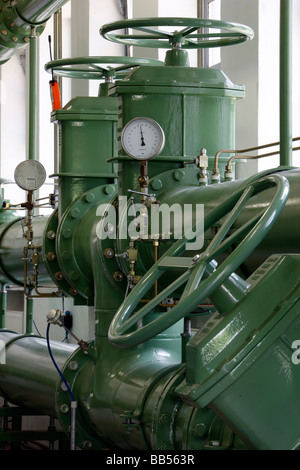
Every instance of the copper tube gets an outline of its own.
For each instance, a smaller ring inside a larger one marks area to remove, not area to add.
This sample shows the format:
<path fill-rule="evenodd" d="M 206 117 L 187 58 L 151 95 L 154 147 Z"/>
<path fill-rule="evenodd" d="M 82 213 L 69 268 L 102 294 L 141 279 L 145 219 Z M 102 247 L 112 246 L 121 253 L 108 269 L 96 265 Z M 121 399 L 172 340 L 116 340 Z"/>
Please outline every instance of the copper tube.
<path fill-rule="evenodd" d="M 246 159 L 259 159 L 259 158 L 272 156 L 280 154 L 280 152 L 279 150 L 275 152 L 272 152 L 256 156 L 244 156 L 242 157 L 238 155 L 236 155 L 230 158 L 227 163 L 226 168 L 227 171 L 231 171 L 230 165 L 232 160 L 235 159 L 241 158 Z M 299 150 L 300 150 L 300 147 L 296 147 L 291 149 L 294 151 Z"/>
<path fill-rule="evenodd" d="M 263 145 L 244 149 L 238 150 L 220 150 L 216 153 L 214 163 L 214 171 L 213 169 L 214 174 L 218 174 L 218 159 L 220 154 L 223 153 L 235 153 L 233 154 L 246 153 L 252 151 L 259 150 L 278 145 L 280 145 L 280 142 L 275 142 Z M 269 156 L 273 155 L 278 154 L 281 152 L 279 150 L 278 152 L 262 155 L 261 156 L 261 157 L 265 156 Z M 292 139 L 293 141 L 297 141 L 300 140 L 300 136 Z M 298 150 L 299 148 L 298 147 L 293 149 L 294 150 Z M 255 158 L 260 158 L 260 156 L 259 156 Z M 241 158 L 245 158 L 247 157 L 243 157 Z"/>

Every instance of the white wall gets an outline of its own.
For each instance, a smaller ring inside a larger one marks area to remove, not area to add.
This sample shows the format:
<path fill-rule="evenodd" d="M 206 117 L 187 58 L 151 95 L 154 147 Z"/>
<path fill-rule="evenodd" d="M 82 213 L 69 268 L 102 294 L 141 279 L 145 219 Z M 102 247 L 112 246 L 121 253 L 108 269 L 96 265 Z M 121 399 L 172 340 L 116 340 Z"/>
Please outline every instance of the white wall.
<path fill-rule="evenodd" d="M 280 0 L 222 0 L 222 19 L 234 21 L 251 26 L 256 34 L 253 40 L 245 44 L 222 49 L 222 69 L 236 84 L 246 84 L 246 98 L 237 103 L 236 147 L 241 149 L 280 141 L 279 126 L 279 30 Z M 300 58 L 297 48 L 300 38 L 300 4 L 299 0 L 293 0 L 293 7 L 293 137 L 300 136 L 300 90 L 298 85 L 300 72 Z M 238 166 L 238 176 L 243 177 L 262 170 L 279 166 L 279 155 L 248 162 L 249 163 Z M 293 152 L 293 166 L 300 166 L 300 152 Z M 266 151 L 275 151 L 278 147 Z"/>
<path fill-rule="evenodd" d="M 254 39 L 245 43 L 229 47 L 225 47 L 221 49 L 222 69 L 235 84 L 240 85 L 245 85 L 246 91 L 246 97 L 237 102 L 236 123 L 236 148 L 241 149 L 256 146 L 258 142 L 258 129 L 257 125 L 258 107 L 258 70 L 259 66 L 258 61 L 259 31 L 258 0 L 224 0 L 221 5 L 221 19 L 225 21 L 231 21 L 247 25 L 253 29 L 255 33 Z M 242 178 L 257 171 L 257 161 L 252 161 L 244 165 L 238 165 L 237 171 L 238 177 Z"/>
<path fill-rule="evenodd" d="M 26 134 L 26 122 L 27 118 L 26 109 L 26 93 L 27 93 L 25 69 L 26 60 L 20 61 L 20 53 L 10 59 L 9 63 L 5 64 L 5 66 L 1 66 L 1 101 L 0 105 L 1 117 L 1 140 L 0 144 L 1 152 L 1 177 L 13 182 L 13 176 L 16 165 L 26 158 L 27 152 L 26 145 L 27 141 Z M 21 190 L 16 191 L 15 185 L 9 184 L 4 185 L 6 196 L 16 202 L 22 202 L 24 196 Z"/>

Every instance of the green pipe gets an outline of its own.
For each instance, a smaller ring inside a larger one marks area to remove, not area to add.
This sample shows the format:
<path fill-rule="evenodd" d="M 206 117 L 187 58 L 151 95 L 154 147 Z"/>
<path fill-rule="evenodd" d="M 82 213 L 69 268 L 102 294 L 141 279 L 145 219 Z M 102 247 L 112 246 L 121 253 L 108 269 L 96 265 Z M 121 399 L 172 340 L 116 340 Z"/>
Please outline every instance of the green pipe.
<path fill-rule="evenodd" d="M 58 374 L 50 357 L 46 340 L 40 336 L 28 335 L 19 335 L 15 333 L 7 331 L 0 331 L 0 340 L 6 344 L 6 366 L 2 367 L 0 372 L 1 380 L 0 390 L 2 395 L 8 397 L 10 402 L 32 409 L 50 416 L 56 417 L 58 413 L 55 397 L 57 388 Z M 51 341 L 51 351 L 60 370 L 68 358 L 78 346 L 74 345 Z"/>
<path fill-rule="evenodd" d="M 280 166 L 292 165 L 292 0 L 281 0 L 280 9 Z"/>
<path fill-rule="evenodd" d="M 33 299 L 28 297 L 26 297 L 26 334 L 32 334 L 33 332 Z M 29 296 L 31 293 L 32 289 L 29 289 L 28 292 Z"/>
<path fill-rule="evenodd" d="M 38 73 L 37 66 L 37 38 L 35 28 L 31 28 L 30 47 L 30 66 L 29 89 L 29 142 L 28 157 L 31 161 L 36 159 L 36 148 L 37 116 L 37 77 Z"/>
<path fill-rule="evenodd" d="M 2 283 L 1 282 L 0 301 L 0 329 L 4 329 L 6 326 L 6 318 L 7 300 L 7 295 L 6 284 Z"/>
<path fill-rule="evenodd" d="M 51 176 L 59 176 L 59 190 L 60 196 L 58 206 L 59 220 L 64 213 L 77 198 L 87 191 L 100 185 L 114 183 L 117 177 L 117 164 L 106 161 L 117 153 L 118 99 L 114 98 L 77 97 L 73 99 L 62 109 L 56 110 L 51 116 L 52 122 L 60 124 L 61 143 L 59 163 L 59 172 Z"/>

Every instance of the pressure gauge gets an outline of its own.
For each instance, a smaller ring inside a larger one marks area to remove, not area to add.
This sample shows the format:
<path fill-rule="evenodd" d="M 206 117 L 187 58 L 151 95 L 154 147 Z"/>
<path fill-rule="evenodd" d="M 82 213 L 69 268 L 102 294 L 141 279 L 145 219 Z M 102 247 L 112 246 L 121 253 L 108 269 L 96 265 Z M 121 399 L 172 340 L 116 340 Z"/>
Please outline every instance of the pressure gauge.
<path fill-rule="evenodd" d="M 160 154 L 163 149 L 165 142 L 165 137 L 164 132 L 160 125 L 155 121 L 146 117 L 139 117 L 133 119 L 126 124 L 121 135 L 121 143 L 124 150 L 128 155 L 137 160 L 141 161 L 150 159 Z"/>
<path fill-rule="evenodd" d="M 16 168 L 14 173 L 14 177 L 15 181 L 19 187 L 25 190 L 30 191 L 34 191 L 40 188 L 43 184 L 46 178 L 46 172 L 44 166 L 39 162 L 35 160 L 25 160 L 19 164 Z"/>

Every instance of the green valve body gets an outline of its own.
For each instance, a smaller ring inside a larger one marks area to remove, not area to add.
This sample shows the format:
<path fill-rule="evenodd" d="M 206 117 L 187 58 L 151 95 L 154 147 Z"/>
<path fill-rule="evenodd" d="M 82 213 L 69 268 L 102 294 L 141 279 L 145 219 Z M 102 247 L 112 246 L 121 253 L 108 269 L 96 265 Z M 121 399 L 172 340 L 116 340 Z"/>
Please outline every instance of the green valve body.
<path fill-rule="evenodd" d="M 187 369 L 186 378 L 176 391 L 182 397 L 193 402 L 202 408 L 208 406 L 224 417 L 250 447 L 261 450 L 292 450 L 299 449 L 299 399 L 297 391 L 299 387 L 299 359 L 300 311 L 299 302 L 300 298 L 299 279 L 300 260 L 299 255 L 271 255 L 247 280 L 249 286 L 248 293 L 244 295 L 239 304 L 230 309 L 223 315 L 216 314 L 210 319 L 202 330 L 197 333 L 187 346 Z"/>
<path fill-rule="evenodd" d="M 93 304 L 94 290 L 90 253 L 91 233 L 95 233 L 95 226 L 97 222 L 97 206 L 103 203 L 107 203 L 114 195 L 116 190 L 117 164 L 106 161 L 116 154 L 117 116 L 117 99 L 110 97 L 79 97 L 74 99 L 62 109 L 55 111 L 52 115 L 52 121 L 58 123 L 60 128 L 61 140 L 59 164 L 59 173 L 52 176 L 58 177 L 60 197 L 56 217 L 52 215 L 47 232 L 55 232 L 55 238 L 46 240 L 47 252 L 55 254 L 55 259 L 46 260 L 47 265 L 53 279 L 67 295 L 73 296 L 76 304 Z"/>
<path fill-rule="evenodd" d="M 60 148 L 59 173 L 55 175 L 59 178 L 60 201 L 59 216 L 63 214 L 66 208 L 81 194 L 94 187 L 104 184 L 114 183 L 117 176 L 116 165 L 106 161 L 116 155 L 116 141 L 118 116 L 117 111 L 117 100 L 113 98 L 98 98 L 80 97 L 74 99 L 61 110 L 55 111 L 52 115 L 52 121 L 59 123 L 62 144 Z"/>
<path fill-rule="evenodd" d="M 164 149 L 158 157 L 154 158 L 149 167 L 149 177 L 166 170 L 179 168 L 184 163 L 195 160 L 204 147 L 209 157 L 209 169 L 213 169 L 213 158 L 216 152 L 221 149 L 231 149 L 235 147 L 235 110 L 236 100 L 245 97 L 244 87 L 234 85 L 220 70 L 210 69 L 201 69 L 172 66 L 157 68 L 149 66 L 136 68 L 125 80 L 116 83 L 115 87 L 110 89 L 110 93 L 115 93 L 119 96 L 122 116 L 122 126 L 132 119 L 138 116 L 147 116 L 157 121 L 163 129 L 166 136 L 166 141 Z M 132 173 L 138 167 L 119 147 L 119 154 L 122 159 L 122 177 L 120 181 L 120 187 L 121 193 L 126 192 L 128 185 L 133 184 L 137 187 Z M 130 159 L 130 165 L 124 164 Z"/>

